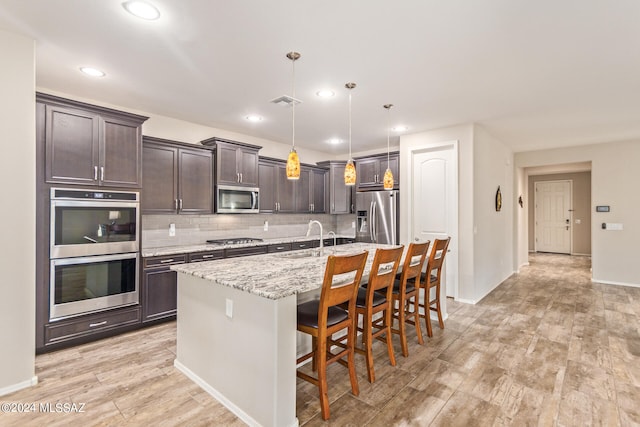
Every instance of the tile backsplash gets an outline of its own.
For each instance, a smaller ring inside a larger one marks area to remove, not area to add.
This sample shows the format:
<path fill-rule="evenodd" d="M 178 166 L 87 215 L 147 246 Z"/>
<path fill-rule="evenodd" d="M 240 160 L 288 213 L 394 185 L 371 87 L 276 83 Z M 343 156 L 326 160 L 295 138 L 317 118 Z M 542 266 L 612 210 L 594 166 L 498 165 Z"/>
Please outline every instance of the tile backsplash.
<path fill-rule="evenodd" d="M 322 223 L 325 235 L 330 231 L 335 231 L 338 235 L 349 236 L 355 236 L 355 229 L 351 227 L 356 215 L 304 214 L 216 214 L 212 215 L 142 215 L 142 248 L 150 248 L 183 245 L 202 244 L 209 239 L 218 239 L 236 237 L 246 237 L 268 239 L 304 236 L 307 232 L 309 220 L 317 220 Z M 169 232 L 170 224 L 175 224 L 175 236 L 170 237 Z M 316 227 L 312 231 L 312 236 L 318 236 L 318 231 Z M 265 230 L 265 222 L 268 222 L 268 230 Z"/>

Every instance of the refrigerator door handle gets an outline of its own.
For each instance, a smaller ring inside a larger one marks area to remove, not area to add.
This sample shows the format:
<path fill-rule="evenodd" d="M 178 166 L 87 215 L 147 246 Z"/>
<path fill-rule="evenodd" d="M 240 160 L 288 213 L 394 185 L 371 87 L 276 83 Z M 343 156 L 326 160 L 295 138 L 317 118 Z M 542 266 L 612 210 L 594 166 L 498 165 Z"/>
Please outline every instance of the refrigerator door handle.
<path fill-rule="evenodd" d="M 374 238 L 373 229 L 373 224 L 374 220 L 373 215 L 373 209 L 374 203 L 372 200 L 370 203 L 368 219 L 369 221 L 369 237 L 372 242 L 375 242 Z"/>
<path fill-rule="evenodd" d="M 377 202 L 373 201 L 372 220 L 372 232 L 373 242 L 378 243 L 377 238 L 377 214 L 378 216 Z"/>

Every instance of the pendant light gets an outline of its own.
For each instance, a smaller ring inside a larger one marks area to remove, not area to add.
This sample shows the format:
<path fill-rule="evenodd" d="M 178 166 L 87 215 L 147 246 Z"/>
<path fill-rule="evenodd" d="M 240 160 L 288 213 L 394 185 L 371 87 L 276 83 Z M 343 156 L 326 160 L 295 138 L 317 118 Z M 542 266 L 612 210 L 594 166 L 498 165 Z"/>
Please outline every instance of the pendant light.
<path fill-rule="evenodd" d="M 345 87 L 350 90 L 349 95 L 349 159 L 345 167 L 344 176 L 344 181 L 345 185 L 350 186 L 355 185 L 356 181 L 356 171 L 353 159 L 351 153 L 352 127 L 352 119 L 351 115 L 352 109 L 352 97 L 351 90 L 356 87 L 356 84 L 352 82 L 345 84 Z"/>
<path fill-rule="evenodd" d="M 389 121 L 390 111 L 394 104 L 385 104 L 383 107 L 388 110 L 387 119 L 387 168 L 384 174 L 383 181 L 383 188 L 386 190 L 393 190 L 394 184 L 394 178 L 391 170 L 389 166 L 389 162 L 390 156 L 389 152 L 390 150 L 390 135 L 389 137 L 390 128 Z"/>
<path fill-rule="evenodd" d="M 295 95 L 295 61 L 301 57 L 300 53 L 292 51 L 286 54 L 287 58 L 292 61 L 292 134 L 292 147 L 287 159 L 286 168 L 286 175 L 288 180 L 298 180 L 300 176 L 300 162 L 299 157 L 295 149 L 295 106 L 296 102 Z"/>

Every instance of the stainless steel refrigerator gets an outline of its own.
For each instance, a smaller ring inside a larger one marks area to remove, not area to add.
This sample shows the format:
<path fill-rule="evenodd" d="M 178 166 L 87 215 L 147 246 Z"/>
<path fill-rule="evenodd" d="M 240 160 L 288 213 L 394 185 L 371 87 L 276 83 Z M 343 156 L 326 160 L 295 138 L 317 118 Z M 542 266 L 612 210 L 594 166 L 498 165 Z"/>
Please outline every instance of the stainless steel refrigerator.
<path fill-rule="evenodd" d="M 398 244 L 399 238 L 399 193 L 396 189 L 391 191 L 385 190 L 384 191 L 356 192 L 356 241 L 363 242 L 385 244 Z"/>

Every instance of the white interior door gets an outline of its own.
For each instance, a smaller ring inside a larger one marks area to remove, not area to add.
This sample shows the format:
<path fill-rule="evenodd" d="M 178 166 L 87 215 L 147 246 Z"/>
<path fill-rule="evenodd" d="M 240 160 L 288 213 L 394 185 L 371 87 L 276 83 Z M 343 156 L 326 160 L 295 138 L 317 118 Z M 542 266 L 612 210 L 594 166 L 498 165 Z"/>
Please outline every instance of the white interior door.
<path fill-rule="evenodd" d="M 568 181 L 540 181 L 535 183 L 535 225 L 536 251 L 569 254 L 571 253 L 571 199 L 571 190 L 572 182 Z"/>
<path fill-rule="evenodd" d="M 452 237 L 445 260 L 444 287 L 446 291 L 446 296 L 457 298 L 458 282 L 458 247 L 457 236 L 458 212 L 457 202 L 458 198 L 457 187 L 457 161 L 456 152 L 453 146 L 444 146 L 431 150 L 412 152 L 412 186 L 411 233 L 413 241 L 424 241 Z"/>

